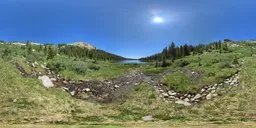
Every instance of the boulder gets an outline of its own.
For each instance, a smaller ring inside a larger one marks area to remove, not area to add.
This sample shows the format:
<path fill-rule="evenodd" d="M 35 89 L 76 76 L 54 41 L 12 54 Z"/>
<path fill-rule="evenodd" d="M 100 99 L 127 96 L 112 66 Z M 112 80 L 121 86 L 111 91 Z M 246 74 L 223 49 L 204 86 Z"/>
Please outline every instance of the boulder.
<path fill-rule="evenodd" d="M 185 106 L 189 106 L 192 105 L 188 102 L 183 100 L 178 99 L 180 100 L 175 101 L 176 104 L 180 104 Z"/>
<path fill-rule="evenodd" d="M 148 115 L 150 116 L 146 116 L 142 117 L 142 120 L 146 122 L 153 121 L 154 119 L 152 115 Z"/>
<path fill-rule="evenodd" d="M 45 76 L 39 76 L 38 79 L 42 81 L 43 85 L 47 88 L 53 87 L 54 85 L 48 76 L 44 75 Z"/>

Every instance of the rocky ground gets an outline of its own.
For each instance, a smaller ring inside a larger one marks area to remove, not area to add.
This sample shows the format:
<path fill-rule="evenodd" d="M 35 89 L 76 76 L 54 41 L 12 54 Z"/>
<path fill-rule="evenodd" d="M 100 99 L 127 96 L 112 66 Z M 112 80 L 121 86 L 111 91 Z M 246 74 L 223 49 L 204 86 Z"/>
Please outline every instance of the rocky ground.
<path fill-rule="evenodd" d="M 173 102 L 179 104 L 186 105 L 184 106 L 189 106 L 193 104 L 199 103 L 204 100 L 209 100 L 213 98 L 218 96 L 218 91 L 222 88 L 227 86 L 231 87 L 235 87 L 239 85 L 239 72 L 231 77 L 220 83 L 217 83 L 213 85 L 208 85 L 203 88 L 197 93 L 193 93 L 182 94 L 173 90 L 169 89 L 159 81 L 166 75 L 170 75 L 174 72 L 185 72 L 189 74 L 191 78 L 196 81 L 202 73 L 198 72 L 194 70 L 187 70 L 189 69 L 174 71 L 168 71 L 161 74 L 152 76 L 146 75 L 138 69 L 133 70 L 129 71 L 126 75 L 115 78 L 102 81 L 95 81 L 97 80 L 89 81 L 81 81 L 66 80 L 62 78 L 49 69 L 42 65 L 39 65 L 37 62 L 27 63 L 34 69 L 38 66 L 40 66 L 45 69 L 45 72 L 36 72 L 36 70 L 33 70 L 31 74 L 26 73 L 23 67 L 17 63 L 13 63 L 16 67 L 24 77 L 35 77 L 43 81 L 44 86 L 48 88 L 54 86 L 60 88 L 69 93 L 73 97 L 93 102 L 108 103 L 119 101 L 124 98 L 126 94 L 136 87 L 140 85 L 140 83 L 145 82 L 152 86 L 163 100 L 167 102 Z"/>

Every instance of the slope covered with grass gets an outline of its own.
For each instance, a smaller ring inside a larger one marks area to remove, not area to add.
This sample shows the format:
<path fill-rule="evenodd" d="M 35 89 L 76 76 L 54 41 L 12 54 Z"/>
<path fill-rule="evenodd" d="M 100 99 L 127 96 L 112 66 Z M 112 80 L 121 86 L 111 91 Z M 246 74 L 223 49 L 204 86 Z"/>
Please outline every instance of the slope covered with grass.
<path fill-rule="evenodd" d="M 65 92 L 60 89 L 55 88 L 47 89 L 44 87 L 40 81 L 34 78 L 23 78 L 20 74 L 18 70 L 9 62 L 5 62 L 4 60 L 0 59 L 0 71 L 1 69 L 0 76 L 0 103 L 1 101 L 0 108 L 0 122 L 11 122 L 15 123 L 30 122 L 59 122 L 57 121 L 63 122 L 72 121 L 76 116 L 77 110 L 84 116 L 94 116 L 101 115 L 103 111 L 99 111 L 100 105 L 90 103 L 72 98 L 69 94 Z"/>

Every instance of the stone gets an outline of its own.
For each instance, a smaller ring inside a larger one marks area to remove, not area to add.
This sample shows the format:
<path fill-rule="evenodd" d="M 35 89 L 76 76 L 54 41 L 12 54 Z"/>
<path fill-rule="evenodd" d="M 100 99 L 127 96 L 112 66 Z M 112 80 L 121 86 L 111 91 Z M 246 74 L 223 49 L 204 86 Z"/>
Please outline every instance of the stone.
<path fill-rule="evenodd" d="M 68 82 L 67 81 L 63 81 L 64 84 L 68 84 Z"/>
<path fill-rule="evenodd" d="M 195 97 L 192 98 L 193 100 L 201 98 L 202 95 L 200 94 L 196 94 Z"/>
<path fill-rule="evenodd" d="M 33 66 L 31 67 L 36 67 L 34 63 L 30 64 Z"/>
<path fill-rule="evenodd" d="M 66 87 L 62 87 L 63 92 L 64 91 L 68 91 L 69 89 Z"/>
<path fill-rule="evenodd" d="M 212 94 L 210 92 L 206 97 L 207 100 L 210 100 L 212 98 Z"/>
<path fill-rule="evenodd" d="M 212 94 L 212 97 L 217 97 L 218 95 L 219 94 L 216 93 Z"/>
<path fill-rule="evenodd" d="M 176 104 L 178 104 L 186 106 L 190 106 L 191 104 L 189 102 L 182 100 L 178 99 L 180 100 L 175 101 Z"/>
<path fill-rule="evenodd" d="M 114 88 L 119 88 L 119 86 L 117 85 L 115 85 Z"/>
<path fill-rule="evenodd" d="M 56 78 L 52 78 L 49 80 L 53 81 L 57 81 L 57 79 Z"/>
<path fill-rule="evenodd" d="M 175 96 L 170 96 L 167 98 L 171 99 L 175 99 Z"/>
<path fill-rule="evenodd" d="M 38 79 L 42 81 L 43 85 L 47 88 L 53 87 L 54 85 L 48 76 L 44 75 L 45 76 L 39 76 Z"/>
<path fill-rule="evenodd" d="M 169 96 L 167 93 L 162 93 L 162 94 L 165 98 Z"/>
<path fill-rule="evenodd" d="M 153 121 L 154 119 L 152 115 L 150 115 L 142 117 L 142 120 L 146 122 Z"/>
<path fill-rule="evenodd" d="M 189 98 L 185 98 L 184 101 L 188 101 L 186 102 L 190 101 Z"/>
<path fill-rule="evenodd" d="M 35 61 L 34 63 L 35 65 L 39 65 L 38 62 Z"/>
<path fill-rule="evenodd" d="M 212 90 L 211 93 L 215 93 L 216 91 L 217 90 Z"/>
<path fill-rule="evenodd" d="M 73 97 L 75 95 L 75 91 L 71 91 L 70 93 Z"/>
<path fill-rule="evenodd" d="M 86 88 L 84 89 L 86 92 L 90 92 L 90 88 Z"/>
<path fill-rule="evenodd" d="M 170 96 L 174 96 L 178 93 L 172 91 L 168 91 L 168 93 Z"/>

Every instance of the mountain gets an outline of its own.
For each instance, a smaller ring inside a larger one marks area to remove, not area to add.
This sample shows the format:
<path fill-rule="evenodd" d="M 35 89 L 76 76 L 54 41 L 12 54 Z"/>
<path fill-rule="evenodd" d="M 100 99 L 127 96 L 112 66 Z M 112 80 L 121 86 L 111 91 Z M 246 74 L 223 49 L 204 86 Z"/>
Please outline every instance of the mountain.
<path fill-rule="evenodd" d="M 70 45 L 78 46 L 82 48 L 86 48 L 90 50 L 95 49 L 96 49 L 96 47 L 88 43 L 84 42 L 75 42 Z"/>

